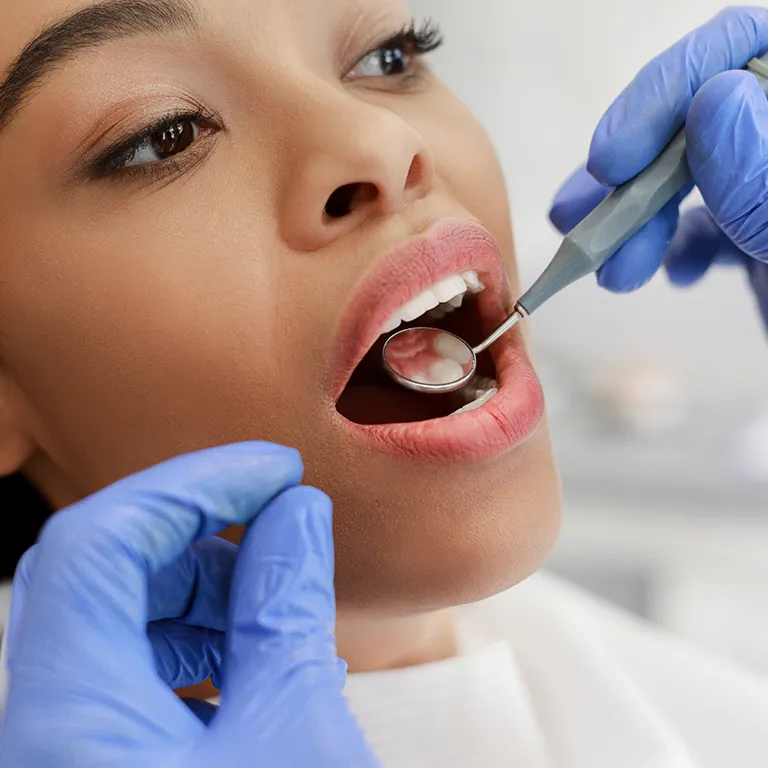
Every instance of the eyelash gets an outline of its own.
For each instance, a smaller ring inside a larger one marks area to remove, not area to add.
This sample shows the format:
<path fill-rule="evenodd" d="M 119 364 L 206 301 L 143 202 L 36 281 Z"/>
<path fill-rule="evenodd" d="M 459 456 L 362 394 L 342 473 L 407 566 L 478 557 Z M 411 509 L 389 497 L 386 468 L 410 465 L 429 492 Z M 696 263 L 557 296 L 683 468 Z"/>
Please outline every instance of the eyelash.
<path fill-rule="evenodd" d="M 166 114 L 126 140 L 109 149 L 91 163 L 92 175 L 96 178 L 122 177 L 126 176 L 162 178 L 185 169 L 190 161 L 199 161 L 201 151 L 208 142 L 204 141 L 221 128 L 221 122 L 217 116 L 201 107 L 193 109 L 179 110 Z M 156 134 L 165 132 L 181 124 L 197 124 L 206 135 L 200 136 L 185 150 L 164 160 L 142 165 L 132 166 L 126 165 L 149 139 Z"/>
<path fill-rule="evenodd" d="M 165 115 L 129 138 L 106 151 L 90 164 L 92 177 L 97 179 L 118 178 L 142 178 L 152 181 L 180 174 L 203 159 L 209 148 L 206 140 L 222 128 L 220 119 L 200 106 L 193 110 L 178 110 Z M 197 124 L 210 131 L 204 136 L 200 136 L 186 149 L 164 160 L 133 166 L 126 165 L 149 139 L 156 134 L 166 132 L 179 125 L 188 123 Z M 411 61 L 437 50 L 444 43 L 440 27 L 430 19 L 418 26 L 415 22 L 364 55 L 357 63 L 362 63 L 365 57 L 380 51 L 403 49 Z M 402 82 L 419 78 L 424 72 L 417 70 L 367 79 L 397 79 Z"/>
<path fill-rule="evenodd" d="M 401 48 L 406 50 L 414 59 L 433 52 L 442 46 L 444 39 L 439 25 L 431 19 L 427 19 L 418 27 L 416 21 L 412 21 L 409 27 L 404 28 L 401 32 L 380 44 L 374 49 L 368 52 L 366 56 L 379 51 Z M 360 58 L 360 62 L 366 57 Z"/>

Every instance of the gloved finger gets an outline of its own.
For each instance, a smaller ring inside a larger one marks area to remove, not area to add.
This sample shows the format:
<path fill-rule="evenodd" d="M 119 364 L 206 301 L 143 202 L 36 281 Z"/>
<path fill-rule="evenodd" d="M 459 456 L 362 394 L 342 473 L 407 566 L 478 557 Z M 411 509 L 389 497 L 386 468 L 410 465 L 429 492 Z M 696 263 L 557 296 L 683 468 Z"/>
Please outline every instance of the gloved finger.
<path fill-rule="evenodd" d="M 13 658 L 14 649 L 18 646 L 17 635 L 27 602 L 29 586 L 37 561 L 38 547 L 34 546 L 26 551 L 16 566 L 12 587 L 10 610 L 2 640 L 6 657 L 6 663 L 10 664 Z"/>
<path fill-rule="evenodd" d="M 184 551 L 181 556 L 150 577 L 148 587 L 148 622 L 163 619 L 173 619 L 181 623 L 224 631 L 227 625 L 230 587 L 238 550 L 237 546 L 218 537 L 210 537 L 193 544 Z"/>
<path fill-rule="evenodd" d="M 228 616 L 229 590 L 237 552 L 236 545 L 217 537 L 210 537 L 189 547 L 180 558 L 150 578 L 148 600 L 148 625 L 147 632 L 154 655 L 158 676 L 169 688 L 179 688 L 197 684 L 211 677 L 218 678 L 226 641 L 224 632 Z M 5 641 L 13 648 L 15 632 L 26 601 L 26 595 L 34 567 L 38 547 L 32 547 L 20 560 L 14 577 L 10 616 L 6 629 Z"/>
<path fill-rule="evenodd" d="M 142 680 L 129 680 L 145 669 L 154 672 L 151 652 L 146 637 L 148 578 L 180 555 L 193 540 L 205 537 L 231 524 L 247 524 L 273 496 L 300 481 L 303 466 L 296 450 L 259 443 L 243 443 L 176 458 L 121 481 L 59 513 L 48 522 L 40 538 L 35 570 L 29 587 L 24 616 L 10 663 L 35 666 L 50 655 L 50 627 L 56 627 L 56 649 L 59 659 L 66 659 L 72 675 L 85 675 L 94 670 L 115 676 L 125 686 L 142 684 Z M 120 648 L 120 663 L 115 664 L 115 647 Z"/>
<path fill-rule="evenodd" d="M 237 552 L 236 545 L 217 537 L 210 537 L 189 547 L 176 561 L 150 577 L 148 600 L 148 622 L 147 633 L 154 655 L 158 676 L 169 688 L 179 688 L 197 684 L 211 677 L 218 678 L 226 641 L 224 632 L 228 616 L 229 590 Z M 6 642 L 15 645 L 13 638 L 26 601 L 26 593 L 33 572 L 37 547 L 33 547 L 20 559 L 14 579 L 11 612 L 6 630 Z"/>
<path fill-rule="evenodd" d="M 681 287 L 687 287 L 701 279 L 714 264 L 742 264 L 749 258 L 738 249 L 718 226 L 707 209 L 702 206 L 684 213 L 665 257 L 664 265 L 671 283 Z"/>
<path fill-rule="evenodd" d="M 612 188 L 599 183 L 594 178 L 587 170 L 586 166 L 582 166 L 570 176 L 559 190 L 551 207 L 549 216 L 552 223 L 562 234 L 568 233 L 610 194 Z"/>
<path fill-rule="evenodd" d="M 593 176 L 604 184 L 618 186 L 636 175 L 654 159 L 684 123 L 693 97 L 705 82 L 720 72 L 743 68 L 750 59 L 768 50 L 768 9 L 753 7 L 735 7 L 722 12 L 708 23 L 691 33 L 644 67 L 634 80 L 616 100 L 601 120 L 592 139 L 588 167 Z"/>
<path fill-rule="evenodd" d="M 307 755 L 316 755 L 316 768 L 344 765 L 379 765 L 343 697 L 346 666 L 337 658 L 334 631 L 335 620 L 334 561 L 331 502 L 323 493 L 307 487 L 288 490 L 272 502 L 248 530 L 240 548 L 231 594 L 231 620 L 228 632 L 227 666 L 224 672 L 221 709 L 217 719 L 218 735 L 227 743 L 256 729 L 267 741 L 272 733 L 284 749 L 287 744 L 296 754 L 286 756 L 285 765 L 306 764 Z"/>
<path fill-rule="evenodd" d="M 230 587 L 238 550 L 236 545 L 217 537 L 210 537 L 189 546 L 179 558 L 150 577 L 148 589 L 148 621 L 147 634 L 151 644 L 158 676 L 169 688 L 180 688 L 198 684 L 213 676 L 214 686 L 219 687 L 219 679 L 226 643 L 225 629 L 227 625 Z"/>
<path fill-rule="evenodd" d="M 316 680 L 327 674 L 337 677 L 334 631 L 335 616 L 334 561 L 332 530 L 332 506 L 327 496 L 312 488 L 301 487 L 287 491 L 272 502 L 247 532 L 241 544 L 231 591 L 231 616 L 228 631 L 227 669 L 223 682 L 224 706 L 235 700 L 244 702 L 268 695 L 293 681 L 301 683 L 303 675 Z"/>
<path fill-rule="evenodd" d="M 649 282 L 660 268 L 667 248 L 674 234 L 679 218 L 680 195 L 672 200 L 611 258 L 603 266 L 598 273 L 598 282 L 601 287 L 616 293 L 627 293 L 638 289 Z"/>
<path fill-rule="evenodd" d="M 164 620 L 147 625 L 147 633 L 152 649 L 158 676 L 169 688 L 176 689 L 198 684 L 212 677 L 217 685 L 226 645 L 226 636 L 224 632 L 200 627 L 189 626 L 170 620 Z"/>
<path fill-rule="evenodd" d="M 688 156 L 692 175 L 715 221 L 736 246 L 755 259 L 768 260 L 768 102 L 754 76 L 741 72 L 728 72 L 714 78 L 701 89 L 692 103 L 687 126 Z"/>
<path fill-rule="evenodd" d="M 768 263 L 756 260 L 737 248 L 716 223 L 707 209 L 702 207 L 688 212 L 684 215 L 676 235 L 668 251 L 665 263 L 671 282 L 680 286 L 688 286 L 702 277 L 712 265 L 740 265 L 746 267 L 764 324 L 768 327 Z"/>

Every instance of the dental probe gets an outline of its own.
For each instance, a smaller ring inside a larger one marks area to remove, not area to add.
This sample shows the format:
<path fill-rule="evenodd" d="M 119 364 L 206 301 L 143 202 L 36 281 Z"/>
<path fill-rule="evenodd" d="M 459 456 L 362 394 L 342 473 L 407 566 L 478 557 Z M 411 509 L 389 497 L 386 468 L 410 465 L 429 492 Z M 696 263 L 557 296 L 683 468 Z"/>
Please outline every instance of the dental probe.
<path fill-rule="evenodd" d="M 654 161 L 635 177 L 617 188 L 565 237 L 549 266 L 517 303 L 514 312 L 484 341 L 474 348 L 458 336 L 439 329 L 423 327 L 407 329 L 394 334 L 386 341 L 382 354 L 386 371 L 398 384 L 415 391 L 435 394 L 452 392 L 462 388 L 473 378 L 477 370 L 477 356 L 557 293 L 582 278 L 598 270 L 678 193 L 692 181 L 687 159 L 685 127 L 683 127 Z M 761 58 L 753 58 L 746 67 L 757 79 L 764 93 L 768 94 L 768 53 Z M 419 358 L 414 358 L 414 350 L 418 350 Z"/>

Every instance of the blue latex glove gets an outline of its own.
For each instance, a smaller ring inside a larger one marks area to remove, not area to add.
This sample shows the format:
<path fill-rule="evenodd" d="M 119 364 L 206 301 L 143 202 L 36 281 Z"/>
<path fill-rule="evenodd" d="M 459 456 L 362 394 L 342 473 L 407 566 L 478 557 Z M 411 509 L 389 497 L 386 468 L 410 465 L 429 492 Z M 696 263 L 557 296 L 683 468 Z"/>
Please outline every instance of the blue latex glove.
<path fill-rule="evenodd" d="M 730 8 L 649 63 L 607 111 L 593 137 L 587 166 L 576 172 L 559 192 L 550 214 L 552 221 L 563 234 L 571 229 L 616 186 L 627 181 L 649 164 L 686 121 L 688 156 L 692 177 L 708 207 L 691 210 L 680 219 L 679 205 L 690 189 L 677 197 L 604 266 L 597 277 L 601 286 L 616 292 L 629 292 L 642 286 L 665 264 L 672 283 L 685 286 L 696 282 L 714 263 L 737 263 L 746 265 L 764 318 L 768 325 L 768 101 L 752 75 L 741 70 L 750 59 L 768 50 L 768 8 Z"/>
<path fill-rule="evenodd" d="M 43 531 L 38 545 L 25 556 L 15 581 L 7 648 L 11 683 L 0 747 L 1 768 L 66 768 L 115 767 L 168 768 L 338 766 L 372 767 L 377 764 L 342 696 L 346 668 L 336 655 L 334 633 L 335 609 L 330 501 L 317 490 L 297 486 L 303 467 L 295 450 L 250 442 L 181 457 L 124 480 L 55 515 Z M 222 671 L 222 705 L 207 726 L 169 688 L 198 682 Z M 240 549 L 210 536 L 232 524 L 250 525 Z"/>

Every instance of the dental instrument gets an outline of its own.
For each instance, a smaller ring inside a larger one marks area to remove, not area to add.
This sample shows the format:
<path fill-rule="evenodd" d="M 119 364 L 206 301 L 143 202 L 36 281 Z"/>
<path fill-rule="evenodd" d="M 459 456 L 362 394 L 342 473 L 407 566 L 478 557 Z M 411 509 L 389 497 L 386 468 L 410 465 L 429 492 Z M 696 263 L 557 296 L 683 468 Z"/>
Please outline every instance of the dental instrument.
<path fill-rule="evenodd" d="M 483 342 L 474 347 L 456 335 L 436 328 L 420 327 L 406 329 L 392 335 L 386 342 L 382 352 L 384 368 L 395 382 L 408 389 L 422 393 L 437 394 L 457 391 L 469 383 L 477 372 L 477 357 L 549 299 L 571 284 L 598 270 L 675 196 L 692 181 L 687 159 L 686 135 L 684 126 L 654 161 L 635 177 L 615 190 L 582 221 L 567 234 L 552 261 L 539 278 L 517 303 L 512 314 Z M 746 67 L 757 79 L 764 93 L 768 96 L 768 54 L 750 61 Z"/>

